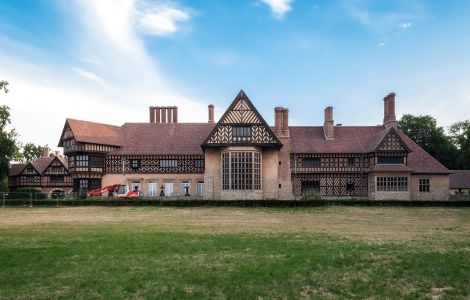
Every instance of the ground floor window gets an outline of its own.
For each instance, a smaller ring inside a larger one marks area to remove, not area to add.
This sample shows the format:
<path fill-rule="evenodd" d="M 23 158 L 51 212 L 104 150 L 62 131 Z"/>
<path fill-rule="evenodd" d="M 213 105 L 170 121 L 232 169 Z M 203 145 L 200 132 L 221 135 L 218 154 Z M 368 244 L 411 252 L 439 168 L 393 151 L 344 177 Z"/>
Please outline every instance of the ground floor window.
<path fill-rule="evenodd" d="M 149 181 L 148 184 L 148 196 L 151 197 L 156 197 L 157 195 L 157 182 L 155 181 Z"/>
<path fill-rule="evenodd" d="M 303 195 L 314 194 L 319 194 L 320 192 L 320 181 L 316 180 L 303 180 L 301 184 L 301 192 Z"/>
<path fill-rule="evenodd" d="M 203 196 L 204 181 L 203 183 L 203 181 L 199 181 L 197 185 L 197 196 Z"/>
<path fill-rule="evenodd" d="M 376 190 L 379 191 L 384 191 L 388 192 L 392 191 L 408 191 L 408 177 L 377 177 L 376 180 Z"/>
<path fill-rule="evenodd" d="M 237 152 L 222 152 L 222 188 L 225 190 L 257 190 L 261 189 L 261 153 L 253 151 Z"/>
<path fill-rule="evenodd" d="M 172 196 L 174 195 L 173 188 L 173 182 L 165 182 L 164 185 L 164 196 Z"/>
<path fill-rule="evenodd" d="M 190 196 L 190 185 L 189 181 L 182 181 L 181 186 L 181 195 L 184 196 Z"/>
<path fill-rule="evenodd" d="M 419 192 L 430 192 L 430 179 L 428 178 L 420 178 L 419 181 Z"/>

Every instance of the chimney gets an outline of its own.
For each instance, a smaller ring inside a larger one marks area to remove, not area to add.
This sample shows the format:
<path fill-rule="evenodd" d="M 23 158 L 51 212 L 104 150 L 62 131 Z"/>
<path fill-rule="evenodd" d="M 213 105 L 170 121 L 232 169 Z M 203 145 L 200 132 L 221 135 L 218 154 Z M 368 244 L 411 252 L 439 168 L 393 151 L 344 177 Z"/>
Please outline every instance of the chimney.
<path fill-rule="evenodd" d="M 397 122 L 395 112 L 395 93 L 390 93 L 383 99 L 384 101 L 384 119 L 383 124 L 388 128 L 392 127 L 397 128 Z"/>
<path fill-rule="evenodd" d="M 208 104 L 208 123 L 214 123 L 214 105 L 210 104 L 209 106 Z"/>
<path fill-rule="evenodd" d="M 60 155 L 60 151 L 56 151 L 54 152 L 56 157 L 59 157 Z"/>
<path fill-rule="evenodd" d="M 274 108 L 275 114 L 275 131 L 277 135 L 281 135 L 282 134 L 283 126 L 283 108 L 281 107 L 276 107 Z"/>
<path fill-rule="evenodd" d="M 333 112 L 333 108 L 332 106 L 328 106 L 324 111 L 325 118 L 324 125 L 324 133 L 326 140 L 334 140 L 334 127 Z"/>
<path fill-rule="evenodd" d="M 51 149 L 50 149 L 47 145 L 43 148 L 42 157 L 49 157 L 51 153 Z"/>
<path fill-rule="evenodd" d="M 161 122 L 159 123 L 167 123 L 166 118 L 166 109 L 165 107 L 161 107 L 160 109 L 161 113 Z"/>
<path fill-rule="evenodd" d="M 150 113 L 150 123 L 155 123 L 155 107 L 151 106 L 149 107 Z"/>
<path fill-rule="evenodd" d="M 177 123 L 178 122 L 177 111 L 178 113 L 178 109 L 175 105 L 173 108 L 173 123 Z"/>
<path fill-rule="evenodd" d="M 283 135 L 285 136 L 289 136 L 289 126 L 288 119 L 289 109 L 285 108 L 283 108 L 282 111 L 282 121 Z"/>

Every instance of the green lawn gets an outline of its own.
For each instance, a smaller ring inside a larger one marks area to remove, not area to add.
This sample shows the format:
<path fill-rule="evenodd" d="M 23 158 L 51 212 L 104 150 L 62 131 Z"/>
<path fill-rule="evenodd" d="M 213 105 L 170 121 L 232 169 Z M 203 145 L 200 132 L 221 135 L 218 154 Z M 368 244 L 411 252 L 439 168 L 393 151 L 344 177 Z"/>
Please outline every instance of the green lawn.
<path fill-rule="evenodd" d="M 387 208 L 329 207 L 304 209 L 206 208 L 180 209 L 176 208 L 80 207 L 76 208 L 12 208 L 0 209 L 0 299 L 21 298 L 47 299 L 56 298 L 159 298 L 163 299 L 200 298 L 238 299 L 307 298 L 399 298 L 468 299 L 470 295 L 470 208 Z"/>

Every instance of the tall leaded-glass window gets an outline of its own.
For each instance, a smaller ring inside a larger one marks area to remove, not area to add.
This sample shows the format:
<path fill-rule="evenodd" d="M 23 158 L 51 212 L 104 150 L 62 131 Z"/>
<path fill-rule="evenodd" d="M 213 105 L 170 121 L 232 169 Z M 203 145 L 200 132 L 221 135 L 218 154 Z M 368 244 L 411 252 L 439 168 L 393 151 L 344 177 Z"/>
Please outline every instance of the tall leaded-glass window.
<path fill-rule="evenodd" d="M 260 152 L 248 151 L 242 152 L 226 152 L 222 153 L 222 186 L 223 190 L 257 190 L 261 189 L 261 156 Z"/>

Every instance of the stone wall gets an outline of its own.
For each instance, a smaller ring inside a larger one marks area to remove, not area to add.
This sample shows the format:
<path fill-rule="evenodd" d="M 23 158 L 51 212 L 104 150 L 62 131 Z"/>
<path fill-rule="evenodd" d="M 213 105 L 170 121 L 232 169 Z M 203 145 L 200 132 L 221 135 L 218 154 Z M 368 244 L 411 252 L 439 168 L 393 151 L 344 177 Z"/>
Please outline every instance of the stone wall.
<path fill-rule="evenodd" d="M 411 200 L 410 185 L 411 185 L 410 174 L 409 172 L 373 172 L 369 174 L 368 182 L 369 181 L 368 187 L 369 189 L 369 196 L 368 196 L 370 200 Z M 408 177 L 408 191 L 376 191 L 376 186 L 375 182 L 377 177 Z"/>
<path fill-rule="evenodd" d="M 443 175 L 421 174 L 411 174 L 411 200 L 449 200 L 449 175 Z M 430 179 L 430 192 L 419 192 L 419 178 L 426 178 Z"/>

